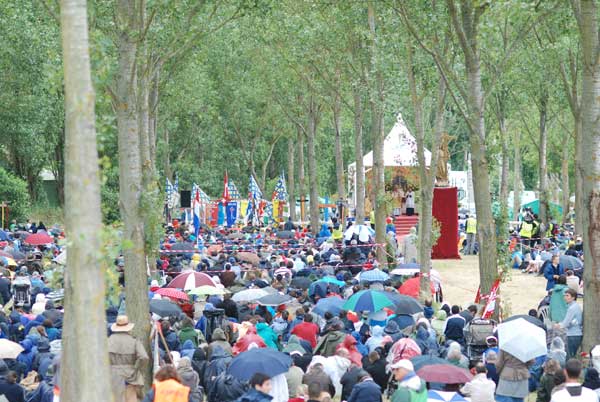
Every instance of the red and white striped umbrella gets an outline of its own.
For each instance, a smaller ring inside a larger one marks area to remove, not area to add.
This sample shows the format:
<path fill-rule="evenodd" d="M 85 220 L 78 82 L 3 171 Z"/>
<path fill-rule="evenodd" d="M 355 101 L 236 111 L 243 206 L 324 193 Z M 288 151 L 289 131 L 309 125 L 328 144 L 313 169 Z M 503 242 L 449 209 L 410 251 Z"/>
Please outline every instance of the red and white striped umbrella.
<path fill-rule="evenodd" d="M 182 300 L 186 301 L 189 300 L 189 296 L 184 292 L 173 288 L 161 288 L 154 292 L 154 293 L 167 297 L 174 299 Z"/>
<path fill-rule="evenodd" d="M 210 276 L 204 273 L 198 272 L 186 272 L 180 274 L 171 281 L 167 286 L 167 288 L 176 288 L 186 290 L 191 290 L 199 287 L 204 285 L 216 287 L 215 283 Z"/>

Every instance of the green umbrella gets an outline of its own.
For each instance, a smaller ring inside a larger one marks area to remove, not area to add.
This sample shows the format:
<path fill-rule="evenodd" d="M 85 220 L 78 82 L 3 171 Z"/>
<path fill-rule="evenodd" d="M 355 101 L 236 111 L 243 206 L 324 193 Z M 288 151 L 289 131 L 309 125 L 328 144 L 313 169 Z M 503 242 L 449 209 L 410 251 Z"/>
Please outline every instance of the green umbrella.
<path fill-rule="evenodd" d="M 344 304 L 343 309 L 357 312 L 364 311 L 373 312 L 377 312 L 386 307 L 394 306 L 393 302 L 384 292 L 372 290 L 364 290 L 356 293 L 349 298 Z"/>
<path fill-rule="evenodd" d="M 211 286 L 205 285 L 204 285 L 194 289 L 189 292 L 190 295 L 196 295 L 200 296 L 205 295 L 222 295 L 227 292 L 226 291 L 226 290 Z"/>

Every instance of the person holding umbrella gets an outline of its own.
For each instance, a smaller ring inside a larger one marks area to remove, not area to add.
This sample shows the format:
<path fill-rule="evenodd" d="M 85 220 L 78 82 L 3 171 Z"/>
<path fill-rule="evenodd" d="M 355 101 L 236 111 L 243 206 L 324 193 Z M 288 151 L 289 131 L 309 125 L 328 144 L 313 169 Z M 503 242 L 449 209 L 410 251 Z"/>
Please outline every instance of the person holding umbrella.
<path fill-rule="evenodd" d="M 533 364 L 533 360 L 527 362 L 523 362 L 504 350 L 500 350 L 496 364 L 497 371 L 499 376 L 499 380 L 496 392 L 496 401 L 501 402 L 523 402 L 529 393 L 529 382 L 528 380 L 530 376 L 529 367 Z"/>
<path fill-rule="evenodd" d="M 271 380 L 269 376 L 265 374 L 261 373 L 255 373 L 251 378 L 249 382 L 250 388 L 247 392 L 238 399 L 239 402 L 268 402 L 272 401 L 273 397 L 269 393 L 272 388 Z"/>
<path fill-rule="evenodd" d="M 395 379 L 399 382 L 398 387 L 392 396 L 391 402 L 426 402 L 428 398 L 428 394 L 426 384 L 422 379 L 418 377 L 414 371 L 414 367 L 411 361 L 406 359 L 402 359 L 390 366 Z"/>

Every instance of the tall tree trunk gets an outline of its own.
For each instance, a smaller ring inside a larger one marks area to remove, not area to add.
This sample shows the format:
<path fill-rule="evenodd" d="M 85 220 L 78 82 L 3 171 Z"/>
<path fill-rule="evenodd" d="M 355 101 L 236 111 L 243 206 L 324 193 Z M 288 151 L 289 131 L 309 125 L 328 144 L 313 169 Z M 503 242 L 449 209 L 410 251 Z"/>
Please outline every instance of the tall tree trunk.
<path fill-rule="evenodd" d="M 295 176 L 295 146 L 293 138 L 288 138 L 288 153 L 287 157 L 288 161 L 287 184 L 288 195 L 289 201 L 289 211 L 290 217 L 292 221 L 296 221 L 297 217 L 296 215 Z"/>
<path fill-rule="evenodd" d="M 319 231 L 320 214 L 319 207 L 319 192 L 317 166 L 315 146 L 317 130 L 320 117 L 320 106 L 312 95 L 309 101 L 308 120 L 307 143 L 308 170 L 310 189 L 310 219 L 311 231 L 315 236 Z"/>
<path fill-rule="evenodd" d="M 384 85 L 382 72 L 379 65 L 377 51 L 377 37 L 375 21 L 375 9 L 372 1 L 368 2 L 368 21 L 370 32 L 370 66 L 372 71 L 374 71 L 374 80 L 369 84 L 370 94 L 370 101 L 372 122 L 371 127 L 371 133 L 373 145 L 373 188 L 375 216 L 375 233 L 376 243 L 380 245 L 377 248 L 377 258 L 379 262 L 383 264 L 386 260 L 386 253 L 385 248 L 386 240 L 385 236 L 386 232 L 387 203 L 385 197 L 385 176 L 384 153 L 384 140 L 385 136 L 383 123 L 385 106 L 384 101 Z"/>
<path fill-rule="evenodd" d="M 343 148 L 341 130 L 341 100 L 339 94 L 334 94 L 334 103 L 332 108 L 333 114 L 333 119 L 335 134 L 335 152 L 336 174 L 337 188 L 338 200 L 345 201 L 346 195 L 344 168 Z"/>
<path fill-rule="evenodd" d="M 149 118 L 148 133 L 150 152 L 150 160 L 153 166 L 152 167 L 153 172 L 156 172 L 156 156 L 157 134 L 158 117 L 159 93 L 160 65 L 155 67 L 152 76 L 151 86 L 149 96 Z"/>
<path fill-rule="evenodd" d="M 355 218 L 356 224 L 363 224 L 365 216 L 365 181 L 363 157 L 363 105 L 360 86 L 359 84 L 355 84 L 353 88 L 354 110 L 354 128 L 355 152 L 356 176 L 354 193 L 355 201 Z"/>
<path fill-rule="evenodd" d="M 70 240 L 65 277 L 65 317 L 63 329 L 63 354 L 61 376 L 61 399 L 66 401 L 95 400 L 101 395 L 103 401 L 113 401 L 109 368 L 105 313 L 104 309 L 105 289 L 104 271 L 98 253 L 101 248 L 101 232 L 100 185 L 95 123 L 95 96 L 92 83 L 88 42 L 87 8 L 85 0 L 61 0 L 61 23 L 65 89 L 65 161 L 66 209 L 69 213 L 65 214 L 66 231 Z M 85 336 L 82 336 L 81 328 L 85 328 Z"/>
<path fill-rule="evenodd" d="M 575 121 L 575 127 L 576 131 L 575 136 L 575 201 L 574 209 L 575 213 L 575 230 L 577 234 L 583 234 L 584 229 L 583 222 L 583 211 L 585 211 L 584 186 L 583 152 L 583 143 L 582 120 L 580 115 Z"/>
<path fill-rule="evenodd" d="M 304 201 L 306 198 L 305 188 L 306 190 L 305 181 L 304 154 L 304 135 L 301 128 L 298 127 L 297 139 L 298 145 L 298 199 L 300 200 L 301 212 L 300 220 L 305 223 L 306 219 L 306 202 Z"/>
<path fill-rule="evenodd" d="M 566 142 L 562 144 L 563 148 L 562 153 L 561 170 L 562 192 L 562 198 L 561 202 L 563 210 L 563 214 L 561 218 L 562 224 L 566 223 L 569 215 L 570 201 L 570 187 L 569 166 L 569 162 L 571 158 L 569 147 L 569 137 L 567 136 L 565 140 Z"/>
<path fill-rule="evenodd" d="M 521 205 L 521 163 L 520 140 L 520 131 L 516 129 L 514 137 L 514 160 L 513 193 L 513 215 L 512 219 L 517 222 Z"/>
<path fill-rule="evenodd" d="M 492 285 L 498 276 L 496 233 L 494 220 L 492 215 L 489 170 L 487 157 L 484 104 L 484 91 L 482 85 L 477 34 L 478 20 L 485 7 L 474 4 L 473 0 L 469 0 L 461 2 L 461 14 L 459 19 L 454 0 L 447 0 L 448 5 L 454 29 L 459 32 L 461 49 L 464 57 L 467 82 L 467 122 L 470 127 L 471 160 L 473 175 L 473 182 L 477 219 L 477 230 L 479 245 L 479 263 L 481 292 L 485 295 L 489 294 Z"/>
<path fill-rule="evenodd" d="M 540 97 L 539 134 L 540 135 L 539 142 L 539 213 L 540 221 L 546 224 L 548 223 L 549 212 L 548 189 L 547 156 L 547 116 L 548 94 L 547 89 L 543 88 Z"/>
<path fill-rule="evenodd" d="M 579 1 L 572 0 L 573 7 L 579 28 L 582 51 L 582 62 L 583 66 L 581 114 L 582 122 L 582 170 L 586 179 L 583 184 L 583 192 L 584 210 L 575 212 L 582 215 L 584 256 L 588 269 L 584 270 L 583 278 L 584 284 L 583 328 L 584 334 L 582 350 L 588 351 L 597 343 L 600 336 L 600 320 L 597 319 L 600 314 L 600 61 L 598 57 L 600 46 L 597 15 L 598 11 L 596 1 L 592 0 Z"/>
<path fill-rule="evenodd" d="M 502 164 L 501 169 L 500 192 L 500 201 L 502 205 L 506 205 L 508 201 L 509 187 L 510 151 L 508 144 L 508 134 L 505 121 L 502 117 L 499 123 L 500 133 L 501 137 L 502 151 Z"/>
<path fill-rule="evenodd" d="M 165 149 L 164 154 L 164 173 L 166 177 L 170 180 L 174 179 L 173 178 L 170 157 L 170 135 L 169 131 L 165 126 L 164 131 L 164 145 Z"/>
<path fill-rule="evenodd" d="M 433 146 L 429 170 L 426 165 L 425 152 L 425 132 L 424 117 L 422 102 L 423 97 L 419 95 L 414 71 L 412 46 L 408 45 L 406 62 L 407 76 L 414 113 L 415 129 L 415 138 L 417 145 L 417 157 L 419 166 L 420 194 L 419 217 L 419 259 L 421 275 L 420 284 L 420 296 L 422 300 L 431 299 L 430 284 L 430 278 L 433 222 L 432 207 L 435 179 L 444 126 L 444 115 L 446 91 L 445 81 L 439 76 L 437 96 L 437 107 L 435 113 L 435 124 L 432 142 Z"/>
<path fill-rule="evenodd" d="M 120 0 L 117 4 L 117 21 L 121 29 L 118 33 L 118 70 L 116 78 L 116 100 L 120 181 L 120 208 L 124 226 L 123 231 L 123 240 L 128 243 L 123 249 L 125 274 L 126 310 L 130 320 L 136 324 L 132 334 L 143 343 L 148 352 L 150 348 L 150 322 L 148 318 L 147 275 L 147 263 L 145 255 L 145 236 L 141 211 L 142 173 L 142 162 L 137 105 L 138 98 L 136 93 L 137 83 L 136 58 L 138 42 L 137 36 L 139 32 L 137 2 L 133 0 Z M 151 373 L 148 367 L 146 371 L 146 386 L 151 385 Z"/>

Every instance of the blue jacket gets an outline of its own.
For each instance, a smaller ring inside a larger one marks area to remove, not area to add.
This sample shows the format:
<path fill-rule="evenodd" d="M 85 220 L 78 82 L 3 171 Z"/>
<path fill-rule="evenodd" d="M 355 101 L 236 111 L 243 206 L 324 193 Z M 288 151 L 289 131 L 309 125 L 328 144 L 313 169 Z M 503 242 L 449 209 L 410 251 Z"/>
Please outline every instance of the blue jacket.
<path fill-rule="evenodd" d="M 248 391 L 236 401 L 239 402 L 268 402 L 272 401 L 273 397 L 269 395 L 259 391 L 255 389 L 251 389 Z"/>
<path fill-rule="evenodd" d="M 382 392 L 380 386 L 376 384 L 373 380 L 367 380 L 356 384 L 353 388 L 350 396 L 347 402 L 382 402 Z"/>
<path fill-rule="evenodd" d="M 544 264 L 547 266 L 545 266 L 543 274 L 547 281 L 546 291 L 553 289 L 556 283 L 554 278 L 552 277 L 555 275 L 564 275 L 564 267 L 559 263 L 557 267 L 556 268 L 550 263 L 548 264 Z"/>
<path fill-rule="evenodd" d="M 17 361 L 25 365 L 25 375 L 27 375 L 32 369 L 33 360 L 35 355 L 34 347 L 33 342 L 29 339 L 24 339 L 20 344 L 25 350 L 19 354 L 17 358 Z"/>

